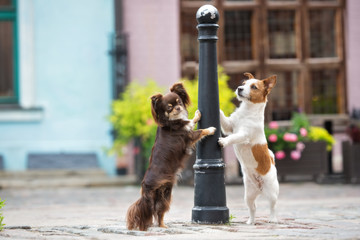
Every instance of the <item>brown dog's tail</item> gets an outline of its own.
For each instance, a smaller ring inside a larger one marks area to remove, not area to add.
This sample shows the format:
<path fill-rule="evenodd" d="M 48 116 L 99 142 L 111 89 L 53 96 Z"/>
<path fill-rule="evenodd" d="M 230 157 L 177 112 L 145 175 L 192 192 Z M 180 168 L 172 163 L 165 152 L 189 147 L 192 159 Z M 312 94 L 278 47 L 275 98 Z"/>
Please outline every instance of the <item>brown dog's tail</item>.
<path fill-rule="evenodd" d="M 139 230 L 144 231 L 146 231 L 148 227 L 152 225 L 153 219 L 153 207 L 150 200 L 148 199 L 143 195 L 142 197 L 130 206 L 127 212 L 127 228 L 130 230 L 139 228 Z"/>

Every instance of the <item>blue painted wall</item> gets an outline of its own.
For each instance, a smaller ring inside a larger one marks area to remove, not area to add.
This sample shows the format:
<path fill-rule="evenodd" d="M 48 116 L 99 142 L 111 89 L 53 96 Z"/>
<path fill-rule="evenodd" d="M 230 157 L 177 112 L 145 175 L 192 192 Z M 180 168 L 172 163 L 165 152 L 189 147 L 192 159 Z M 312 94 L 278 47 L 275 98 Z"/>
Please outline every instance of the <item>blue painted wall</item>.
<path fill-rule="evenodd" d="M 110 48 L 110 37 L 114 32 L 114 17 L 113 0 L 33 0 L 34 36 L 35 102 L 34 106 L 43 108 L 43 117 L 41 121 L 27 122 L 0 122 L 0 154 L 4 159 L 5 170 L 26 170 L 27 153 L 81 153 L 96 152 L 101 166 L 110 175 L 115 173 L 115 165 L 113 157 L 107 157 L 103 148 L 111 146 L 111 126 L 106 119 L 110 112 L 111 96 L 111 64 L 108 52 Z M 24 37 L 19 42 L 27 41 Z"/>

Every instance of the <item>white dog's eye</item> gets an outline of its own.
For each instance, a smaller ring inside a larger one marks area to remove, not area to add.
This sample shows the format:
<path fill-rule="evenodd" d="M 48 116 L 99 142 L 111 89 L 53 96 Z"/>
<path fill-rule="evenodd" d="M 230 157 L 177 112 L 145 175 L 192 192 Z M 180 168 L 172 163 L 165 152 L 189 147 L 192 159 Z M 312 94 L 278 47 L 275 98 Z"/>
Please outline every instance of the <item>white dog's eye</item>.
<path fill-rule="evenodd" d="M 251 85 L 251 89 L 255 89 L 253 90 L 259 89 L 255 86 L 257 85 Z"/>

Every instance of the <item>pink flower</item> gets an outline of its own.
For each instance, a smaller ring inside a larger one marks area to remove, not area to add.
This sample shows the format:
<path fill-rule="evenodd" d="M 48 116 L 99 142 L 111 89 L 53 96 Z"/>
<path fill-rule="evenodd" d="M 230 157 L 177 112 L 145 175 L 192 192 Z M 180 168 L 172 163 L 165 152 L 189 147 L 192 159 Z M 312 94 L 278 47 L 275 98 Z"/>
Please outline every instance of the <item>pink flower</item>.
<path fill-rule="evenodd" d="M 284 158 L 285 158 L 286 155 L 284 151 L 277 151 L 275 154 L 275 158 L 279 160 L 280 160 Z"/>
<path fill-rule="evenodd" d="M 293 133 L 285 133 L 283 137 L 284 140 L 288 142 L 296 142 L 298 139 L 297 135 Z"/>
<path fill-rule="evenodd" d="M 305 144 L 301 142 L 298 142 L 296 145 L 296 150 L 301 152 L 302 151 L 305 149 Z"/>
<path fill-rule="evenodd" d="M 291 151 L 291 154 L 290 155 L 293 160 L 299 160 L 301 156 L 301 152 L 297 150 Z"/>
<path fill-rule="evenodd" d="M 150 125 L 149 126 L 154 124 L 154 120 L 150 118 L 146 121 L 146 125 Z"/>
<path fill-rule="evenodd" d="M 271 134 L 271 136 L 270 134 L 268 138 L 270 142 L 276 142 L 277 140 L 277 135 L 275 134 Z"/>
<path fill-rule="evenodd" d="M 301 136 L 306 137 L 308 133 L 306 129 L 304 128 L 300 128 L 300 132 Z"/>
<path fill-rule="evenodd" d="M 278 129 L 279 127 L 278 123 L 275 121 L 271 121 L 269 124 L 269 128 L 272 129 Z"/>

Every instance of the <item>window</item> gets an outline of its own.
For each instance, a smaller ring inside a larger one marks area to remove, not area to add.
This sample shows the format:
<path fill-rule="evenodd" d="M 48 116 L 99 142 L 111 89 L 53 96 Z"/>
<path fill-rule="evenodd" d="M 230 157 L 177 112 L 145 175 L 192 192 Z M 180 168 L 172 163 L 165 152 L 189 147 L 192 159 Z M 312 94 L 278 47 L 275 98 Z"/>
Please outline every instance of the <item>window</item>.
<path fill-rule="evenodd" d="M 16 0 L 0 0 L 0 103 L 8 103 L 12 104 L 14 103 L 18 103 L 18 88 L 17 65 L 17 32 L 16 9 Z"/>
<path fill-rule="evenodd" d="M 278 82 L 269 99 L 266 115 L 268 120 L 285 120 L 290 118 L 293 111 L 303 111 L 309 114 L 334 114 L 345 113 L 346 109 L 344 45 L 343 19 L 345 0 L 233 0 L 197 1 L 181 0 L 181 47 L 183 76 L 195 75 L 197 67 L 197 35 L 195 14 L 199 7 L 205 4 L 213 4 L 220 12 L 218 37 L 218 61 L 224 68 L 226 72 L 231 78 L 229 86 L 234 88 L 240 84 L 244 78 L 243 72 L 253 72 L 257 78 L 261 79 L 273 74 L 278 75 Z"/>
<path fill-rule="evenodd" d="M 320 10 L 316 9 L 317 10 L 309 10 L 309 21 L 311 22 L 310 27 L 310 57 L 314 58 L 331 57 L 336 57 L 336 53 L 335 22 L 335 14 L 336 14 L 335 10 L 331 9 Z"/>
<path fill-rule="evenodd" d="M 232 10 L 228 11 L 225 11 L 225 23 L 226 21 L 225 30 L 225 47 L 224 45 L 225 52 L 225 56 L 226 60 L 248 60 L 253 58 L 253 52 L 251 44 L 251 38 L 252 40 L 251 32 L 252 34 L 251 27 L 251 23 L 252 11 L 245 11 Z"/>
<path fill-rule="evenodd" d="M 268 17 L 267 21 L 268 25 L 269 58 L 274 59 L 285 58 L 283 59 L 292 58 L 297 58 L 296 52 L 295 15 L 295 11 L 291 10 L 272 10 L 268 12 Z"/>

